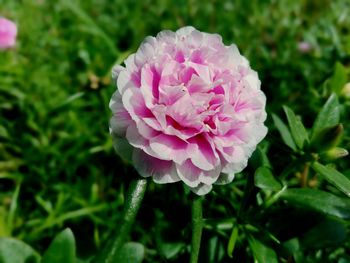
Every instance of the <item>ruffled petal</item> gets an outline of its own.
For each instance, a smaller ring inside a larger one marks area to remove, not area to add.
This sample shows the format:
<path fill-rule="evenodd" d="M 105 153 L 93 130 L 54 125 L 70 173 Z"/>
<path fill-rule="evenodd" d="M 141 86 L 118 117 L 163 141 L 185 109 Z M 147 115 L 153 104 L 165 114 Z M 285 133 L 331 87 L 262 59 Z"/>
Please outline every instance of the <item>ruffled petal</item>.
<path fill-rule="evenodd" d="M 200 184 L 196 187 L 192 188 L 191 189 L 190 187 L 191 191 L 200 196 L 205 195 L 211 191 L 212 189 L 212 185 L 207 185 L 202 183 Z"/>
<path fill-rule="evenodd" d="M 133 162 L 136 169 L 142 177 L 153 177 L 153 180 L 157 183 L 163 184 L 166 183 L 171 183 L 179 181 L 181 179 L 177 175 L 173 162 L 161 160 L 156 158 L 152 157 L 146 153 L 139 149 L 135 149 L 133 153 Z"/>
<path fill-rule="evenodd" d="M 182 163 L 188 158 L 190 149 L 191 146 L 186 142 L 178 138 L 178 137 L 166 135 L 165 134 L 161 134 L 157 136 L 156 137 L 150 138 L 149 145 L 150 143 L 150 148 L 159 156 L 168 156 L 176 163 L 182 164 L 180 163 Z"/>
<path fill-rule="evenodd" d="M 122 98 L 118 90 L 113 94 L 113 95 L 111 100 L 109 106 L 113 114 L 113 116 L 110 120 L 110 127 L 113 131 L 116 134 L 120 136 L 125 136 L 125 134 L 127 127 L 131 124 L 132 120 L 130 115 L 124 107 L 123 103 L 122 102 Z"/>
<path fill-rule="evenodd" d="M 152 176 L 154 181 L 158 183 L 176 182 L 180 180 L 190 187 L 192 191 L 200 195 L 208 193 L 212 188 L 212 184 L 225 184 L 231 182 L 235 174 L 243 170 L 257 145 L 266 136 L 267 130 L 264 124 L 266 117 L 266 98 L 260 87 L 261 83 L 256 72 L 251 69 L 248 60 L 242 56 L 235 45 L 225 46 L 219 35 L 200 32 L 192 27 L 184 27 L 175 32 L 162 30 L 156 37 L 147 37 L 142 43 L 136 53 L 129 56 L 125 61 L 125 67 L 117 66 L 113 68 L 112 74 L 119 91 L 112 96 L 110 107 L 113 113 L 110 123 L 110 129 L 114 140 L 118 142 L 116 149 L 120 151 L 124 146 L 118 138 L 125 137 L 134 150 L 134 160 L 137 170 L 144 176 Z"/>

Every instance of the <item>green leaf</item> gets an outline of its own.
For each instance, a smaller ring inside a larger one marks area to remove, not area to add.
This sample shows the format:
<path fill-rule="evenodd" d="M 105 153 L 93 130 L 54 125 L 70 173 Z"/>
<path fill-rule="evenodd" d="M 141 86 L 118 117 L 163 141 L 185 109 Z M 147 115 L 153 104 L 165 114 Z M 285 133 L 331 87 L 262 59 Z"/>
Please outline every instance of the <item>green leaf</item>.
<path fill-rule="evenodd" d="M 290 204 L 315 211 L 325 214 L 335 216 L 340 218 L 349 219 L 350 217 L 350 201 L 347 199 L 339 197 L 330 193 L 314 189 L 288 189 L 281 194 L 281 198 L 289 202 Z"/>
<path fill-rule="evenodd" d="M 300 244 L 298 238 L 293 238 L 289 240 L 284 242 L 282 245 L 284 249 L 285 249 L 291 254 L 296 253 L 294 252 L 300 251 Z"/>
<path fill-rule="evenodd" d="M 283 106 L 285 112 L 287 117 L 292 136 L 295 142 L 299 149 L 301 149 L 304 147 L 305 143 L 309 141 L 308 134 L 304 126 L 300 120 L 300 119 L 296 117 L 296 116 L 292 110 L 286 106 Z"/>
<path fill-rule="evenodd" d="M 338 245 L 342 243 L 342 242 L 346 240 L 346 227 L 344 222 L 334 219 L 328 218 L 323 221 L 317 225 L 305 234 L 303 236 L 300 240 L 301 246 L 304 250 L 305 249 L 326 248 L 332 246 Z"/>
<path fill-rule="evenodd" d="M 325 166 L 317 162 L 316 162 L 311 165 L 313 169 L 317 172 L 326 180 L 330 183 L 332 184 L 349 197 L 350 197 L 350 180 L 344 175 L 335 169 Z"/>
<path fill-rule="evenodd" d="M 6 128 L 5 127 L 0 125 L 0 137 L 7 138 L 9 138 L 9 134 Z"/>
<path fill-rule="evenodd" d="M 229 256 L 230 257 L 232 258 L 233 253 L 238 236 L 238 227 L 236 226 L 234 227 L 233 227 L 232 231 L 228 244 L 227 248 L 227 252 Z"/>
<path fill-rule="evenodd" d="M 251 248 L 255 259 L 258 263 L 278 263 L 277 255 L 276 254 L 274 250 L 269 247 L 268 247 L 259 241 L 253 238 L 249 238 L 248 240 L 250 248 Z"/>
<path fill-rule="evenodd" d="M 175 257 L 185 246 L 185 244 L 181 242 L 162 242 L 160 245 L 161 252 L 163 256 L 167 259 L 170 259 Z"/>
<path fill-rule="evenodd" d="M 28 245 L 21 241 L 13 238 L 0 238 L 0 262 L 3 263 L 39 263 L 40 261 L 40 255 L 32 248 Z"/>
<path fill-rule="evenodd" d="M 145 253 L 145 249 L 143 245 L 139 243 L 133 242 L 129 242 L 125 244 L 121 250 L 121 252 L 117 255 L 116 256 L 115 262 L 118 263 L 141 263 L 143 260 Z"/>
<path fill-rule="evenodd" d="M 330 79 L 329 82 L 330 87 L 332 91 L 339 95 L 344 85 L 346 84 L 347 80 L 347 76 L 346 69 L 341 63 L 337 62 L 335 66 L 334 73 Z"/>
<path fill-rule="evenodd" d="M 219 236 L 214 236 L 207 240 L 203 239 L 203 243 L 201 246 L 201 253 L 204 254 L 204 258 L 207 259 L 202 261 L 206 263 L 213 262 L 222 262 L 222 261 L 225 256 L 225 249 L 222 243 L 218 237 Z"/>
<path fill-rule="evenodd" d="M 293 139 L 291 134 L 288 128 L 284 123 L 277 115 L 273 114 L 272 115 L 272 116 L 274 123 L 280 134 L 284 143 L 288 146 L 295 151 L 296 150 L 296 146 Z"/>
<path fill-rule="evenodd" d="M 74 236 L 71 230 L 67 228 L 56 236 L 54 240 L 51 243 L 49 247 L 46 251 L 43 256 L 42 262 L 40 263 L 75 263 L 76 261 L 76 254 L 75 241 Z"/>
<path fill-rule="evenodd" d="M 312 138 L 314 138 L 316 134 L 321 132 L 324 129 L 328 127 L 334 126 L 338 124 L 340 119 L 340 106 L 338 100 L 337 95 L 333 93 L 328 99 L 319 113 L 314 123 L 312 133 Z"/>
<path fill-rule="evenodd" d="M 282 187 L 280 183 L 274 178 L 270 169 L 266 167 L 261 167 L 257 169 L 255 173 L 255 186 L 256 186 L 262 189 L 265 189 L 277 191 L 281 189 Z"/>

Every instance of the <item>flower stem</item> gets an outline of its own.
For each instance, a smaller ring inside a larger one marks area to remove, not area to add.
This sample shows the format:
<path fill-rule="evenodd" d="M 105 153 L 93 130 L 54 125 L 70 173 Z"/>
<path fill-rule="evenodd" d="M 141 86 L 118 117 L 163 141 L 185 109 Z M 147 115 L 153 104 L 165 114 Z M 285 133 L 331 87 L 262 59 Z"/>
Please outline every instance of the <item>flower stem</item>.
<path fill-rule="evenodd" d="M 191 248 L 190 263 L 196 263 L 198 262 L 199 252 L 200 248 L 202 231 L 203 227 L 202 208 L 202 197 L 196 196 L 193 198 L 192 205 L 192 239 Z"/>
<path fill-rule="evenodd" d="M 106 263 L 111 263 L 116 262 L 116 257 L 119 253 L 125 241 L 128 237 L 132 226 L 142 202 L 146 190 L 147 184 L 147 179 L 138 179 L 131 182 L 128 190 L 125 203 L 122 220 L 120 227 L 115 235 L 116 237 L 112 243 L 98 256 L 91 262 Z"/>
<path fill-rule="evenodd" d="M 307 187 L 308 181 L 309 168 L 310 164 L 308 163 L 307 162 L 304 166 L 303 173 L 302 171 L 300 181 L 301 187 Z"/>

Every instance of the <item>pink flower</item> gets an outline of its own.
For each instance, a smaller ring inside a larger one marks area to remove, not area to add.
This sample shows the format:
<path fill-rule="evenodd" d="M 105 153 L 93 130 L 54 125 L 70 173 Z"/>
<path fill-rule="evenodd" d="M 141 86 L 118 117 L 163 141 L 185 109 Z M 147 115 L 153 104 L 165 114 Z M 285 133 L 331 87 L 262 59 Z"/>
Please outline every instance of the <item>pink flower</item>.
<path fill-rule="evenodd" d="M 265 137 L 267 130 L 263 123 L 266 118 L 265 106 L 266 98 L 260 87 L 260 82 L 256 72 L 251 69 L 246 58 L 241 55 L 235 45 L 225 46 L 219 35 L 200 32 L 192 27 L 184 27 L 175 32 L 162 30 L 156 37 L 147 37 L 135 54 L 130 55 L 125 61 L 125 67 L 117 65 L 112 72 L 118 88 L 112 97 L 110 107 L 113 113 L 110 124 L 110 130 L 114 139 L 115 149 L 123 156 L 130 155 L 137 171 L 144 177 L 152 176 L 155 183 L 168 183 L 182 181 L 199 195 L 207 194 L 212 188 L 212 184 L 225 184 L 233 181 L 234 175 L 246 167 L 247 161 L 260 141 Z"/>
<path fill-rule="evenodd" d="M 299 42 L 297 45 L 298 50 L 302 53 L 307 53 L 311 51 L 312 49 L 312 48 L 311 44 L 305 41 L 301 41 L 303 42 Z"/>
<path fill-rule="evenodd" d="M 17 32 L 17 28 L 16 24 L 11 21 L 4 18 L 0 17 L 0 49 L 4 49 L 12 47 L 15 45 Z"/>

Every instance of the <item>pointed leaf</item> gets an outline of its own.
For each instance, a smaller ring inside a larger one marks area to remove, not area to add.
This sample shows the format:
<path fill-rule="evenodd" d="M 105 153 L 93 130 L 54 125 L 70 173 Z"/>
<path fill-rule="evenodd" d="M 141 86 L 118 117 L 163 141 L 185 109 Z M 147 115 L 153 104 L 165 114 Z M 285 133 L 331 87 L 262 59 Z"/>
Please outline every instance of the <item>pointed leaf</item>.
<path fill-rule="evenodd" d="M 290 254 L 294 254 L 296 252 L 301 250 L 300 247 L 299 239 L 295 237 L 296 238 L 289 239 L 291 240 L 286 241 L 282 244 L 283 248 L 285 248 Z"/>
<path fill-rule="evenodd" d="M 49 247 L 44 254 L 41 263 L 75 263 L 76 261 L 76 254 L 75 241 L 74 236 L 71 230 L 67 228 L 56 236 L 54 240 L 51 243 Z"/>
<path fill-rule="evenodd" d="M 28 245 L 21 241 L 13 238 L 0 238 L 0 262 L 3 263 L 39 263 L 40 261 L 40 257 L 38 253 L 32 248 Z"/>
<path fill-rule="evenodd" d="M 265 245 L 259 241 L 253 238 L 250 238 L 248 239 L 250 248 L 251 248 L 254 255 L 255 260 L 259 263 L 278 263 L 277 255 L 276 254 L 274 250 L 269 247 Z"/>
<path fill-rule="evenodd" d="M 266 167 L 261 167 L 257 169 L 255 173 L 255 186 L 256 186 L 262 189 L 274 190 L 277 191 L 281 189 L 282 187 L 280 183 L 274 178 L 270 169 Z"/>
<path fill-rule="evenodd" d="M 280 134 L 284 143 L 288 146 L 295 151 L 296 150 L 296 146 L 293 139 L 291 134 L 288 128 L 278 116 L 274 114 L 272 114 L 272 116 L 274 123 Z"/>
<path fill-rule="evenodd" d="M 221 240 L 217 237 L 219 236 L 214 236 L 207 240 L 202 240 L 204 241 L 202 245 L 201 246 L 201 253 L 203 253 L 206 260 L 203 262 L 222 262 L 222 261 L 225 256 L 225 249 L 222 242 L 219 241 Z"/>
<path fill-rule="evenodd" d="M 304 126 L 301 121 L 294 113 L 291 109 L 286 106 L 283 106 L 285 112 L 287 117 L 292 136 L 295 142 L 299 149 L 301 149 L 304 147 L 305 143 L 309 141 L 308 134 Z"/>
<path fill-rule="evenodd" d="M 314 138 L 316 134 L 320 132 L 324 129 L 328 127 L 334 126 L 338 124 L 340 119 L 340 107 L 337 96 L 333 93 L 328 99 L 322 109 L 319 113 L 313 125 L 312 138 Z"/>
<path fill-rule="evenodd" d="M 346 84 L 347 80 L 347 75 L 345 67 L 340 63 L 338 61 L 335 66 L 334 73 L 330 79 L 329 82 L 330 87 L 332 91 L 339 95 L 344 85 Z"/>
<path fill-rule="evenodd" d="M 145 249 L 143 245 L 139 243 L 133 242 L 129 242 L 125 244 L 121 250 L 121 254 L 120 252 L 116 257 L 115 262 L 122 263 L 141 263 L 143 260 L 145 252 Z"/>
<path fill-rule="evenodd" d="M 238 236 L 238 227 L 236 226 L 234 227 L 233 227 L 231 235 L 228 243 L 227 252 L 229 256 L 230 257 L 232 258 L 233 253 Z"/>
<path fill-rule="evenodd" d="M 186 245 L 184 243 L 180 242 L 162 242 L 162 244 L 160 244 L 161 253 L 163 254 L 166 259 L 170 259 L 175 257 Z"/>
<path fill-rule="evenodd" d="M 313 169 L 317 172 L 326 180 L 348 196 L 350 197 L 350 180 L 344 175 L 335 169 L 325 166 L 317 162 L 316 162 L 311 165 Z"/>
<path fill-rule="evenodd" d="M 350 217 L 350 201 L 347 199 L 339 197 L 330 193 L 314 189 L 288 189 L 282 193 L 281 198 L 287 201 L 291 204 L 307 209 L 319 212 L 325 214 L 335 216 L 340 218 L 349 219 Z"/>

